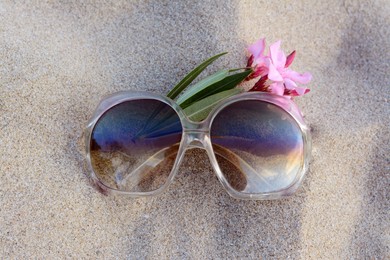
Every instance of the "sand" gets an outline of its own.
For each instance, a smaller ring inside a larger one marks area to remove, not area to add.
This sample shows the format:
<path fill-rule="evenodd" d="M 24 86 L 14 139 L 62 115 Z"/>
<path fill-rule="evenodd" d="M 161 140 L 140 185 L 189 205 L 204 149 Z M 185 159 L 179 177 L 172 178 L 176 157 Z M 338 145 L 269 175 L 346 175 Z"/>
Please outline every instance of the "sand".
<path fill-rule="evenodd" d="M 390 258 L 389 128 L 390 40 L 390 4 L 387 0 L 371 1 L 302 1 L 278 3 L 273 1 L 183 1 L 179 3 L 148 1 L 112 1 L 84 3 L 77 1 L 29 1 L 17 4 L 6 0 L 0 3 L 0 258 L 159 258 L 168 259 L 241 258 L 345 259 Z M 267 37 L 268 44 L 282 38 L 284 51 L 298 51 L 292 68 L 298 71 L 310 71 L 314 78 L 310 86 L 312 91 L 304 97 L 296 99 L 313 131 L 313 158 L 310 169 L 302 186 L 293 197 L 279 201 L 242 201 L 230 198 L 217 180 L 203 150 L 188 153 L 176 179 L 167 192 L 157 197 L 135 199 L 102 195 L 90 183 L 83 165 L 84 155 L 80 137 L 87 121 L 101 97 L 119 90 L 145 90 L 164 94 L 197 64 L 206 58 L 223 51 L 231 52 L 208 69 L 207 74 L 223 67 L 242 67 L 245 63 L 245 46 L 261 37 Z"/>

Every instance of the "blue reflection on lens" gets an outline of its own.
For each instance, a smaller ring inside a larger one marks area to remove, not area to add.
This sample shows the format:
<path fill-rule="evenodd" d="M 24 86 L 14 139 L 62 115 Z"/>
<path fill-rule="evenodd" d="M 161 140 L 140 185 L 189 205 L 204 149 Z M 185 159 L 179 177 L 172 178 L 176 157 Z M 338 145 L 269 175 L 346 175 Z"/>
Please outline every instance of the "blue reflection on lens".
<path fill-rule="evenodd" d="M 107 152 L 115 150 L 119 150 L 128 154 L 134 154 L 146 151 L 156 150 L 167 147 L 181 141 L 182 128 L 180 120 L 175 111 L 168 105 L 157 100 L 149 99 L 143 99 L 141 100 L 133 100 L 124 102 L 113 107 L 103 114 L 94 127 L 91 140 L 91 150 L 98 150 L 102 152 Z"/>
<path fill-rule="evenodd" d="M 216 117 L 213 122 L 211 130 L 211 136 L 212 142 L 227 148 L 232 148 L 246 151 L 259 156 L 267 156 L 277 154 L 285 154 L 290 152 L 295 149 L 302 149 L 302 135 L 299 127 L 293 118 L 280 108 L 274 105 L 264 102 L 249 100 L 251 101 L 243 101 L 235 103 L 222 110 Z"/>

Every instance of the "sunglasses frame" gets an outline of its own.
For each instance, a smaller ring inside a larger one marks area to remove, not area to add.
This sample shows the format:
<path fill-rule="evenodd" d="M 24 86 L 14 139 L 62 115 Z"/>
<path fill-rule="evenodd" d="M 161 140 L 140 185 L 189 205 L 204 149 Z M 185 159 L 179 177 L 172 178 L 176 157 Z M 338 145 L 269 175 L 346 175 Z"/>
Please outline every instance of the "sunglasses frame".
<path fill-rule="evenodd" d="M 177 173 L 187 149 L 198 148 L 205 149 L 217 177 L 229 195 L 235 198 L 240 199 L 266 200 L 282 198 L 293 194 L 300 185 L 308 169 L 311 155 L 311 140 L 310 131 L 304 121 L 299 109 L 293 101 L 285 97 L 262 92 L 248 92 L 236 95 L 227 99 L 223 100 L 211 111 L 206 119 L 200 122 L 191 121 L 185 114 L 183 110 L 176 102 L 169 98 L 158 94 L 141 91 L 122 91 L 104 97 L 97 107 L 88 123 L 84 134 L 85 138 L 86 156 L 87 166 L 89 170 L 91 180 L 107 194 L 114 194 L 127 195 L 131 197 L 139 197 L 157 195 L 163 193 L 169 187 Z M 272 104 L 282 109 L 295 120 L 301 131 L 303 140 L 303 161 L 299 170 L 293 182 L 287 187 L 277 191 L 262 193 L 246 193 L 240 192 L 232 188 L 222 172 L 218 163 L 211 143 L 210 130 L 214 119 L 219 112 L 233 103 L 248 100 L 255 100 Z M 157 189 L 152 191 L 142 192 L 130 192 L 117 190 L 109 187 L 99 180 L 94 171 L 91 161 L 90 146 L 93 129 L 100 118 L 106 111 L 119 104 L 128 101 L 141 99 L 153 99 L 164 103 L 170 106 L 179 116 L 182 126 L 182 136 L 178 151 L 171 171 L 164 185 Z"/>

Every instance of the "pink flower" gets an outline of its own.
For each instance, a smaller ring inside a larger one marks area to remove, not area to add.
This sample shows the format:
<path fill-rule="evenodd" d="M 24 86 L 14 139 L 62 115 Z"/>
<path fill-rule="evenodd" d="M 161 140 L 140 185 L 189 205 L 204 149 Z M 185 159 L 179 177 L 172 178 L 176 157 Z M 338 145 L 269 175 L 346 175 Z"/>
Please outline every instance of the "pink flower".
<path fill-rule="evenodd" d="M 251 55 L 248 60 L 247 67 L 254 67 L 254 72 L 250 75 L 248 76 L 247 80 L 248 80 L 262 76 L 266 75 L 267 68 L 266 66 L 266 62 L 268 57 L 264 55 L 265 45 L 265 38 L 261 38 L 263 39 L 260 39 L 252 45 L 249 46 L 248 49 L 251 54 Z"/>
<path fill-rule="evenodd" d="M 270 84 L 270 92 L 279 95 L 289 95 L 293 96 L 298 95 L 302 95 L 308 92 L 309 90 L 303 87 L 299 87 L 296 83 L 302 84 L 306 84 L 310 82 L 312 77 L 310 73 L 305 73 L 301 74 L 288 68 L 288 67 L 292 62 L 295 56 L 295 52 L 291 53 L 287 59 L 284 53 L 280 48 L 281 41 L 278 41 L 270 46 L 270 55 L 267 60 L 268 74 L 268 79 L 274 82 Z"/>
<path fill-rule="evenodd" d="M 311 80 L 311 73 L 305 73 L 301 74 L 288 68 L 295 58 L 295 51 L 286 57 L 284 53 L 280 48 L 281 41 L 276 42 L 270 46 L 268 56 L 264 55 L 265 45 L 265 39 L 263 38 L 247 48 L 253 54 L 249 57 L 247 67 L 253 67 L 254 71 L 247 79 L 248 80 L 255 78 L 260 77 L 259 81 L 254 86 L 250 91 L 264 91 L 273 93 L 278 95 L 293 96 L 300 96 L 310 91 L 304 87 L 300 87 L 296 84 L 308 84 Z"/>
<path fill-rule="evenodd" d="M 249 46 L 248 49 L 252 55 L 254 61 L 256 66 L 257 65 L 264 66 L 267 58 L 268 57 L 264 55 L 265 45 L 265 38 L 261 38 L 263 39 L 260 39 L 252 45 Z"/>

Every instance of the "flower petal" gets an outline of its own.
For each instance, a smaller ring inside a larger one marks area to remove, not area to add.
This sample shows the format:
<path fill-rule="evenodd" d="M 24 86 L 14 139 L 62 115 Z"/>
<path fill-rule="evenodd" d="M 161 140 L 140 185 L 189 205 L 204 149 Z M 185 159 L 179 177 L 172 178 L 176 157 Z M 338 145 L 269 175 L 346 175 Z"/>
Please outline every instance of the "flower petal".
<path fill-rule="evenodd" d="M 270 92 L 277 95 L 281 95 L 281 97 L 284 93 L 284 86 L 283 84 L 279 82 L 276 82 L 270 85 L 270 90 L 271 90 Z"/>
<path fill-rule="evenodd" d="M 265 76 L 261 77 L 249 91 L 260 91 L 267 92 L 267 88 L 266 83 L 268 79 L 266 74 Z"/>
<path fill-rule="evenodd" d="M 247 63 L 247 67 L 251 67 L 253 63 L 254 59 L 254 57 L 252 54 L 248 59 Z"/>
<path fill-rule="evenodd" d="M 300 87 L 296 87 L 295 90 L 298 94 L 299 95 L 301 96 L 305 94 L 307 89 L 305 88 Z"/>
<path fill-rule="evenodd" d="M 289 54 L 286 59 L 286 61 L 285 68 L 289 67 L 293 61 L 295 57 L 296 53 L 295 49 L 294 51 Z"/>
<path fill-rule="evenodd" d="M 285 86 L 288 90 L 292 90 L 296 88 L 297 88 L 297 84 L 293 81 L 291 79 L 285 78 L 284 81 Z"/>
<path fill-rule="evenodd" d="M 283 77 L 282 76 L 277 70 L 271 61 L 269 61 L 269 63 L 268 70 L 269 68 L 268 74 L 268 78 L 273 81 L 279 82 L 283 81 Z"/>
<path fill-rule="evenodd" d="M 267 59 L 264 55 L 263 57 L 259 57 L 259 58 L 255 60 L 255 64 L 261 67 L 267 66 L 266 65 L 266 59 Z"/>
<path fill-rule="evenodd" d="M 295 71 L 288 69 L 284 71 L 283 76 L 286 78 L 288 78 L 298 83 L 302 84 L 306 84 L 310 82 L 312 77 L 312 76 L 310 73 L 306 72 L 302 74 L 299 73 Z"/>
<path fill-rule="evenodd" d="M 261 38 L 256 42 L 248 47 L 248 49 L 252 54 L 253 55 L 255 60 L 263 56 L 263 54 L 265 47 L 265 38 Z"/>
<path fill-rule="evenodd" d="M 310 89 L 298 87 L 293 90 L 289 92 L 291 93 L 288 95 L 293 96 L 301 96 L 311 91 L 310 90 Z"/>
<path fill-rule="evenodd" d="M 262 66 L 256 65 L 254 72 L 248 77 L 252 78 L 256 78 L 260 76 L 263 76 L 267 74 L 267 70 L 268 70 L 266 67 Z"/>
<path fill-rule="evenodd" d="M 280 49 L 281 41 L 279 40 L 270 46 L 270 54 L 272 61 L 276 68 L 284 68 L 286 63 L 286 57 L 283 51 L 281 50 Z"/>

